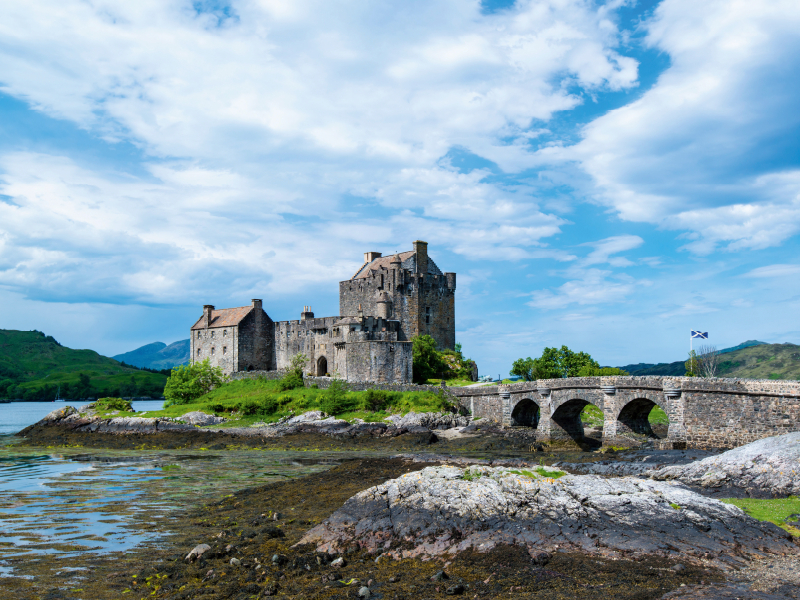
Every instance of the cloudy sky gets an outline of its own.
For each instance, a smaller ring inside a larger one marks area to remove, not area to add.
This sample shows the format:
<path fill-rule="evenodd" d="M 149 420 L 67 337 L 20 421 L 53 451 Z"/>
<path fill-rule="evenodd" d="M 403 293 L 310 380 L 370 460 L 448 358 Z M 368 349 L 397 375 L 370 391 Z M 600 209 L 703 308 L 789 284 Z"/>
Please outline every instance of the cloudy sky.
<path fill-rule="evenodd" d="M 259 296 L 273 320 L 297 319 L 304 304 L 320 315 L 338 314 L 337 282 L 352 276 L 366 251 L 407 251 L 415 238 L 429 241 L 430 254 L 443 270 L 458 272 L 457 337 L 485 374 L 506 373 L 514 358 L 539 354 L 544 346 L 567 344 L 609 365 L 679 360 L 688 352 L 688 330 L 701 327 L 720 348 L 748 340 L 800 343 L 800 4 L 795 0 L 608 0 L 407 0 L 403 2 L 348 0 L 1 0 L 0 41 L 0 328 L 45 331 L 66 345 L 114 355 L 150 342 L 182 340 L 205 303 L 238 307 Z"/>

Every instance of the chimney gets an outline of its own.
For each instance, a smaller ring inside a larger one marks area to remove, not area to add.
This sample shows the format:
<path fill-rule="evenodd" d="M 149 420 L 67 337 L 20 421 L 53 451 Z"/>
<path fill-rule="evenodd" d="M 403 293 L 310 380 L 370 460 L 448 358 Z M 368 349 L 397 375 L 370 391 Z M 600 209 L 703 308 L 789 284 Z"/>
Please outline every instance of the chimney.
<path fill-rule="evenodd" d="M 367 252 L 365 253 L 364 254 L 364 261 L 365 263 L 369 263 L 376 259 L 381 257 L 383 255 L 379 252 Z"/>
<path fill-rule="evenodd" d="M 311 310 L 311 306 L 305 306 L 303 307 L 303 311 L 301 314 L 301 320 L 303 321 L 307 320 L 314 319 L 314 314 Z"/>
<path fill-rule="evenodd" d="M 416 257 L 417 272 L 424 275 L 428 273 L 428 254 L 427 250 L 428 244 L 427 242 L 417 240 L 413 242 L 413 246 Z"/>
<path fill-rule="evenodd" d="M 252 299 L 251 304 L 252 302 L 252 307 L 258 310 L 262 309 L 262 300 L 260 299 Z"/>
<path fill-rule="evenodd" d="M 204 305 L 203 309 L 204 313 L 204 324 L 207 329 L 210 325 L 212 320 L 212 314 L 215 307 L 212 305 Z"/>
<path fill-rule="evenodd" d="M 448 273 L 445 273 L 447 284 L 447 288 L 453 290 L 457 289 L 456 288 L 456 273 L 450 272 L 446 272 Z"/>

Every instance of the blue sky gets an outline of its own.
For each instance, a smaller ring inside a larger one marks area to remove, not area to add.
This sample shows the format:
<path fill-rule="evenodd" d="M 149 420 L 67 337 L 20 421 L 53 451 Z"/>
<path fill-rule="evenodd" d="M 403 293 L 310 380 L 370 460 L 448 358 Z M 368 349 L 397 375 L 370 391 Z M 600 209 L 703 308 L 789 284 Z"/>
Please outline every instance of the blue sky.
<path fill-rule="evenodd" d="M 752 339 L 800 343 L 800 258 L 800 34 L 800 5 L 794 2 L 664 0 L 655 2 L 412 0 L 405 3 L 295 0 L 87 2 L 36 0 L 3 6 L 0 37 L 0 328 L 44 330 L 66 345 L 113 355 L 150 342 L 182 340 L 204 303 L 234 307 L 260 296 L 273 320 L 296 318 L 305 304 L 324 316 L 338 313 L 337 283 L 358 270 L 364 251 L 399 252 L 423 238 L 441 269 L 458 272 L 457 337 L 485 374 L 506 373 L 514 358 L 538 355 L 545 346 L 566 344 L 610 365 L 683 359 L 690 329 L 705 329 L 719 348 Z"/>

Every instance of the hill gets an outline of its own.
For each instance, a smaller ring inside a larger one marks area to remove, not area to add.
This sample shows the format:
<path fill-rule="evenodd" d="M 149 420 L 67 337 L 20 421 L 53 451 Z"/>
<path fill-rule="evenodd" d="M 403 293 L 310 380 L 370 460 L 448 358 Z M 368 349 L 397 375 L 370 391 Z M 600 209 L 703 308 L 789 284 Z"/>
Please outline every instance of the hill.
<path fill-rule="evenodd" d="M 58 394 L 60 398 L 77 399 L 110 396 L 142 396 L 161 397 L 166 379 L 164 374 L 147 372 L 130 366 L 124 366 L 114 359 L 102 356 L 91 350 L 76 350 L 64 347 L 52 337 L 38 331 L 0 330 L 0 398 L 33 401 L 54 400 Z"/>
<path fill-rule="evenodd" d="M 751 340 L 733 347 L 721 350 L 719 377 L 765 379 L 787 379 L 800 380 L 800 346 L 791 343 L 771 344 Z M 632 375 L 685 376 L 685 359 L 671 363 L 650 364 L 644 363 L 633 364 L 620 367 Z"/>
<path fill-rule="evenodd" d="M 167 345 L 162 342 L 151 343 L 129 352 L 113 356 L 114 359 L 136 367 L 153 369 L 157 370 L 170 369 L 176 366 L 188 364 L 190 360 L 190 340 L 186 339 Z"/>

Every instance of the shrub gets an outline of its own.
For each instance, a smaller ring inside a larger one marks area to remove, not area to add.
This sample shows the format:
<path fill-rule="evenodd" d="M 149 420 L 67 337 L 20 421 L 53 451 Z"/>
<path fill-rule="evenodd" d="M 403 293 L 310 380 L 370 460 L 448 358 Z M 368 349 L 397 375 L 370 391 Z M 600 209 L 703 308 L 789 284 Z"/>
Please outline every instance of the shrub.
<path fill-rule="evenodd" d="M 397 399 L 398 395 L 396 392 L 389 392 L 381 390 L 369 389 L 364 394 L 362 402 L 363 409 L 374 412 L 379 411 L 389 406 Z"/>
<path fill-rule="evenodd" d="M 164 395 L 166 399 L 165 406 L 188 404 L 224 383 L 226 379 L 220 367 L 212 367 L 208 358 L 207 360 L 173 368 L 164 388 Z"/>
<path fill-rule="evenodd" d="M 94 404 L 95 410 L 108 411 L 115 410 L 127 412 L 135 412 L 130 401 L 119 398 L 107 397 L 98 399 Z"/>
<path fill-rule="evenodd" d="M 283 378 L 279 380 L 278 387 L 279 391 L 287 391 L 302 387 L 304 386 L 302 373 L 299 373 L 295 371 L 289 371 Z"/>
<path fill-rule="evenodd" d="M 279 409 L 279 402 L 273 397 L 269 396 L 260 400 L 247 400 L 239 403 L 237 407 L 242 416 L 255 416 L 259 415 L 268 416 L 273 414 Z"/>
<path fill-rule="evenodd" d="M 348 391 L 349 387 L 344 380 L 337 379 L 333 379 L 328 388 L 321 394 L 321 407 L 323 411 L 332 415 L 336 415 L 356 409 L 356 400 Z"/>

